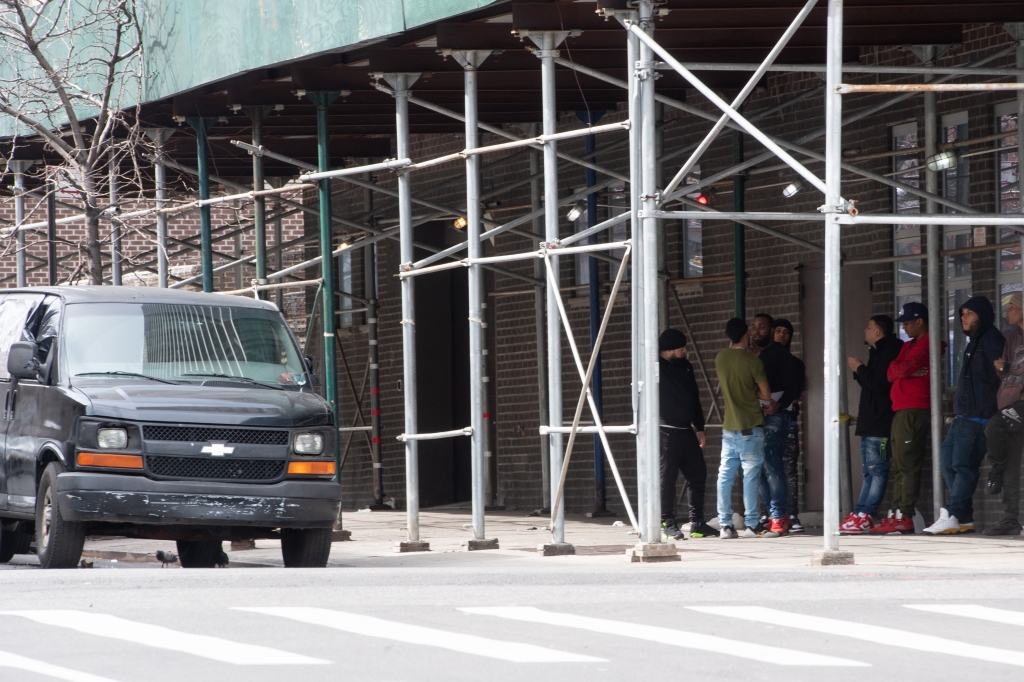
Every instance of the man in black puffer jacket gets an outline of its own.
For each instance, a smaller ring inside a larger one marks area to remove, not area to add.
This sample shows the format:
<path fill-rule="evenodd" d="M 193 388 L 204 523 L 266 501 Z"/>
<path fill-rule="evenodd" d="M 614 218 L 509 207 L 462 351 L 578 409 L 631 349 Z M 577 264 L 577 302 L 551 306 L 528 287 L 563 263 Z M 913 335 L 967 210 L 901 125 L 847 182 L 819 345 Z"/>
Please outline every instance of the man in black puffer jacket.
<path fill-rule="evenodd" d="M 974 532 L 973 497 L 980 476 L 979 469 L 986 452 L 985 428 L 997 410 L 997 394 L 1001 382 L 994 363 L 1002 357 L 1005 340 L 1001 332 L 994 327 L 995 315 L 991 304 L 986 297 L 977 296 L 967 300 L 958 311 L 963 330 L 970 340 L 966 348 L 954 400 L 954 420 L 942 444 L 940 459 L 943 477 L 949 492 L 949 501 L 934 524 L 922 531 L 927 534 L 953 534 Z"/>

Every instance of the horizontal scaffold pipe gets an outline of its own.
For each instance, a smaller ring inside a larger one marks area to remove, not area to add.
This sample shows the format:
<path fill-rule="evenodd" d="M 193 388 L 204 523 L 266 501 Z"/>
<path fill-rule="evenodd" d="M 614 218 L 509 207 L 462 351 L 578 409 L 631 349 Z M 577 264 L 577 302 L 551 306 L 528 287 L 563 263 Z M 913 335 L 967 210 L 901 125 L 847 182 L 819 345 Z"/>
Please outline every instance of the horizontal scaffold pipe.
<path fill-rule="evenodd" d="M 436 440 L 455 437 L 472 436 L 473 432 L 472 427 L 466 427 L 462 429 L 441 432 L 429 433 L 405 434 L 400 434 L 396 439 L 402 442 L 428 440 Z"/>
<path fill-rule="evenodd" d="M 934 75 L 1015 76 L 1024 75 L 1024 70 L 1013 68 L 997 68 L 977 69 L 966 66 L 900 66 L 847 64 L 842 67 L 842 72 L 848 74 Z M 685 67 L 694 71 L 727 71 L 752 72 L 759 68 L 760 64 L 752 63 L 686 62 L 681 62 Z M 826 73 L 826 64 L 772 64 L 767 71 L 780 72 Z M 671 70 L 667 64 L 657 67 L 662 70 Z"/>
<path fill-rule="evenodd" d="M 531 138 L 464 150 L 425 161 L 412 164 L 405 167 L 404 171 L 413 171 L 434 166 L 453 161 L 462 160 L 470 156 L 505 151 L 526 146 L 531 146 L 592 135 L 628 130 L 630 126 L 629 120 L 620 122 L 584 128 Z"/>
<path fill-rule="evenodd" d="M 628 176 L 597 164 L 592 161 L 559 151 L 557 154 L 558 158 L 596 171 L 627 183 L 630 181 Z M 465 123 L 465 118 L 462 114 L 425 100 L 409 95 L 408 102 Z M 480 129 L 511 140 L 520 140 L 525 138 L 502 128 L 478 121 L 477 125 Z M 394 91 L 386 86 L 378 82 L 376 85 L 377 89 L 390 95 L 394 96 Z"/>
<path fill-rule="evenodd" d="M 592 244 L 584 246 L 563 248 L 553 244 L 548 248 L 542 248 L 536 251 L 474 258 L 466 258 L 450 263 L 446 263 L 423 268 L 403 270 L 400 274 L 400 278 L 422 275 L 462 267 L 468 267 L 479 264 L 481 265 L 544 258 L 549 255 L 570 255 L 624 249 L 630 247 L 631 239 L 619 242 Z"/>
<path fill-rule="evenodd" d="M 837 220 L 840 224 L 851 225 L 865 224 L 920 225 L 956 225 L 979 226 L 991 225 L 998 226 L 1024 226 L 1024 215 L 1016 214 L 975 214 L 967 215 L 945 214 L 865 214 L 861 213 L 855 216 L 849 215 L 838 215 Z"/>
<path fill-rule="evenodd" d="M 636 425 L 605 425 L 600 428 L 593 426 L 579 426 L 574 429 L 571 427 L 562 427 L 541 425 L 539 428 L 540 435 L 546 435 L 554 433 L 561 434 L 569 434 L 573 432 L 584 434 L 598 434 L 602 432 L 614 434 L 636 434 Z"/>
<path fill-rule="evenodd" d="M 413 162 L 409 159 L 390 159 L 382 162 L 360 166 L 349 167 L 322 172 L 310 173 L 301 175 L 299 179 L 303 182 L 312 182 L 324 179 L 354 175 L 381 170 L 399 170 L 413 167 Z"/>
<path fill-rule="evenodd" d="M 689 211 L 669 211 L 657 210 L 649 212 L 642 210 L 638 212 L 638 218 L 645 218 L 711 220 L 726 220 L 731 222 L 739 220 L 760 220 L 772 222 L 824 222 L 826 218 L 825 214 L 815 213 L 756 212 L 734 212 L 718 211 L 711 213 L 699 210 Z"/>
<path fill-rule="evenodd" d="M 997 91 L 1015 91 L 1024 90 L 1024 83 L 984 83 L 950 84 L 919 83 L 915 84 L 842 84 L 836 87 L 836 91 L 840 94 L 875 93 L 908 92 L 974 92 Z"/>

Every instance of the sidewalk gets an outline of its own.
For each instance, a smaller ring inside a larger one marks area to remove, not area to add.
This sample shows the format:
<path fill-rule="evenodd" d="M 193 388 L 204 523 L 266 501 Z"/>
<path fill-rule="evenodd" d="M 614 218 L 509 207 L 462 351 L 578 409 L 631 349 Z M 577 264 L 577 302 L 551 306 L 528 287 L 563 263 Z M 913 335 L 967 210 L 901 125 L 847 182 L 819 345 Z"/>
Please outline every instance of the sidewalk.
<path fill-rule="evenodd" d="M 431 552 L 399 554 L 394 551 L 395 543 L 406 538 L 406 517 L 404 512 L 361 512 L 344 514 L 344 527 L 352 533 L 352 541 L 334 543 L 330 562 L 332 566 L 388 567 L 421 565 L 462 567 L 561 562 L 596 565 L 625 565 L 625 550 L 637 541 L 630 525 L 614 526 L 615 519 L 590 519 L 578 514 L 566 515 L 565 538 L 576 547 L 576 556 L 540 557 L 536 546 L 550 541 L 546 517 L 529 517 L 523 512 L 491 512 L 486 515 L 486 537 L 499 539 L 500 550 L 466 552 L 461 543 L 472 537 L 469 510 L 421 511 L 421 539 L 430 543 Z M 1018 570 L 1024 565 L 1024 537 L 990 537 L 974 534 L 948 537 L 912 536 L 861 536 L 840 538 L 841 548 L 853 552 L 857 567 L 962 569 L 971 571 Z M 676 542 L 682 560 L 662 567 L 742 569 L 808 567 L 813 550 L 822 549 L 823 540 L 819 532 L 768 539 L 763 538 L 726 540 L 706 538 Z M 87 542 L 84 557 L 99 567 L 160 567 L 154 556 L 157 550 L 175 551 L 174 542 L 120 538 L 92 538 Z M 232 568 L 282 566 L 279 541 L 257 540 L 255 549 L 228 551 Z"/>

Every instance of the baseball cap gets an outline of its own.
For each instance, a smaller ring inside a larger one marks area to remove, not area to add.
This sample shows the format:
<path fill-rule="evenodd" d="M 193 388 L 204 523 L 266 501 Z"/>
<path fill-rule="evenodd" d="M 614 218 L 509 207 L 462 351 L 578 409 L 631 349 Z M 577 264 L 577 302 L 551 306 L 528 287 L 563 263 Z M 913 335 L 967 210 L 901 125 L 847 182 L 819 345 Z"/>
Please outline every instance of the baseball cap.
<path fill-rule="evenodd" d="M 928 311 L 926 306 L 919 302 L 908 302 L 901 307 L 896 321 L 902 323 L 917 319 L 928 319 Z"/>

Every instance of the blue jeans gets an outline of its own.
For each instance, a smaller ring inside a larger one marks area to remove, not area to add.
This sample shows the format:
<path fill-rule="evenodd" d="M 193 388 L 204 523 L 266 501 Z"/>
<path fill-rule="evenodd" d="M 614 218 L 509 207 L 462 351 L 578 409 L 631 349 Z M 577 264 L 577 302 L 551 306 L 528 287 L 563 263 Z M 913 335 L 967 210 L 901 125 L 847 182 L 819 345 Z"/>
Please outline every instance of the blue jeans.
<path fill-rule="evenodd" d="M 719 521 L 722 526 L 733 526 L 731 498 L 732 488 L 738 469 L 743 468 L 743 499 L 745 515 L 745 524 L 752 529 L 758 524 L 757 486 L 764 457 L 764 430 L 761 426 L 752 429 L 753 435 L 747 436 L 738 431 L 723 430 L 723 444 L 717 485 Z"/>
<path fill-rule="evenodd" d="M 946 505 L 947 511 L 962 523 L 973 523 L 973 496 L 980 476 L 979 469 L 986 452 L 985 425 L 959 416 L 954 420 L 941 446 L 940 461 L 943 477 L 949 492 L 949 501 Z"/>
<path fill-rule="evenodd" d="M 859 498 L 854 509 L 856 513 L 873 515 L 881 502 L 886 490 L 890 465 L 889 457 L 891 453 L 889 439 L 880 437 L 862 437 L 860 447 L 863 471 L 863 483 Z"/>
<path fill-rule="evenodd" d="M 758 488 L 761 501 L 768 507 L 772 519 L 781 519 L 787 515 L 787 481 L 784 463 L 784 454 L 792 420 L 789 414 L 780 412 L 765 417 L 764 460 Z"/>

